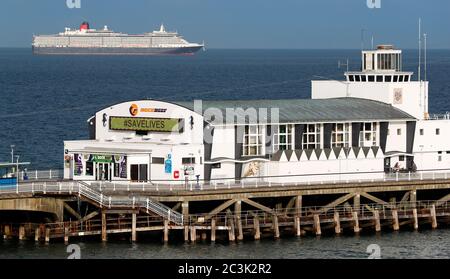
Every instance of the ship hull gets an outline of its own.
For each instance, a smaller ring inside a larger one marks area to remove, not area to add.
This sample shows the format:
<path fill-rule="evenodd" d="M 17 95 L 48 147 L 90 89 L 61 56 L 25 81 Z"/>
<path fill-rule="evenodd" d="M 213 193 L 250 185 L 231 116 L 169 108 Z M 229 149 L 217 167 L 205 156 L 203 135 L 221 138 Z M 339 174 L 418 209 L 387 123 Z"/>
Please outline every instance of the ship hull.
<path fill-rule="evenodd" d="M 38 55 L 144 55 L 153 56 L 176 55 L 192 55 L 196 52 L 200 50 L 202 46 L 187 47 L 167 48 L 122 48 L 102 47 L 98 48 L 92 47 L 36 47 L 32 46 L 33 54 Z"/>

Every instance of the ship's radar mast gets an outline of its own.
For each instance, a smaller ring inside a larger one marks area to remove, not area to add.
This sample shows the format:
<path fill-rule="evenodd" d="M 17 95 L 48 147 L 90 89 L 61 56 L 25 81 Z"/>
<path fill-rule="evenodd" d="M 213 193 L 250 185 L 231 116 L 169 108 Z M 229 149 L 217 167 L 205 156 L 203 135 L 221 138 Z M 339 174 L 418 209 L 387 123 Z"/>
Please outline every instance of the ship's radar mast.
<path fill-rule="evenodd" d="M 165 28 L 163 24 L 161 24 L 159 32 L 164 33 L 162 32 L 166 32 Z"/>

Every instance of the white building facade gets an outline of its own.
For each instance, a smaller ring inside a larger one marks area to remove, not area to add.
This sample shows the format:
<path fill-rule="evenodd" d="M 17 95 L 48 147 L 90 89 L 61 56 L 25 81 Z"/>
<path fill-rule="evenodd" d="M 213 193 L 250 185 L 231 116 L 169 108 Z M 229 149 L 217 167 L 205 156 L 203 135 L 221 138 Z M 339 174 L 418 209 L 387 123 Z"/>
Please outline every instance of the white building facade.
<path fill-rule="evenodd" d="M 450 169 L 450 145 L 446 141 L 450 135 L 450 119 L 432 119 L 428 112 L 428 82 L 412 80 L 412 73 L 402 71 L 401 51 L 389 46 L 381 46 L 376 50 L 362 52 L 362 72 L 346 72 L 346 81 L 312 81 L 312 99 L 184 102 L 168 102 L 149 100 L 126 102 L 101 110 L 88 120 L 91 136 L 89 140 L 64 142 L 65 178 L 79 180 L 98 180 L 140 182 L 176 183 L 188 180 L 216 183 L 258 181 L 277 183 L 327 181 L 362 179 L 379 179 L 392 172 L 412 172 Z"/>

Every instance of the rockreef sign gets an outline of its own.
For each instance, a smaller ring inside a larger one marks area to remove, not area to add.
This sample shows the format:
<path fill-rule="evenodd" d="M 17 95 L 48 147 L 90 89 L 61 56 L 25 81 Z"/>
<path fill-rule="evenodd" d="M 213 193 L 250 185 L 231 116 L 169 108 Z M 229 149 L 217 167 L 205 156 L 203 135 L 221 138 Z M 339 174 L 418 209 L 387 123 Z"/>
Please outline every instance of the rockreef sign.
<path fill-rule="evenodd" d="M 165 132 L 177 132 L 179 133 L 183 131 L 183 119 L 173 118 L 155 118 L 133 117 L 119 117 L 111 116 L 109 121 L 111 130 L 136 131 L 142 131 Z"/>

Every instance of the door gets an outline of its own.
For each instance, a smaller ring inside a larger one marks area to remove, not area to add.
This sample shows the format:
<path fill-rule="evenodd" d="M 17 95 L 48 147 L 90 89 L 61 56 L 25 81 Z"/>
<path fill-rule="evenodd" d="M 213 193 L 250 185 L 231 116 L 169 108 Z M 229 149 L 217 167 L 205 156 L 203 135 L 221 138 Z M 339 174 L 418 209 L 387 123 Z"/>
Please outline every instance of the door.
<path fill-rule="evenodd" d="M 132 164 L 130 167 L 131 181 L 138 181 L 139 179 L 139 165 L 135 164 Z"/>
<path fill-rule="evenodd" d="M 387 158 L 385 158 L 384 163 L 384 169 L 385 173 L 389 173 L 391 170 L 391 158 L 389 157 Z"/>
<path fill-rule="evenodd" d="M 110 180 L 111 178 L 111 172 L 112 168 L 111 168 L 109 163 L 96 163 L 96 177 L 95 175 L 96 180 L 102 181 L 103 180 Z"/>

